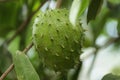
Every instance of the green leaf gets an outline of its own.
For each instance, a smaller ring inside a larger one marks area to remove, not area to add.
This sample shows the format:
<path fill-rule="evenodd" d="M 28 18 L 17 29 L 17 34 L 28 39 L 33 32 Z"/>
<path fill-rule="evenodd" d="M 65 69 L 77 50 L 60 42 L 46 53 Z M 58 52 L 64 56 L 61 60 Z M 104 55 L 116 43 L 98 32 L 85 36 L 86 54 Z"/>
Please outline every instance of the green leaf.
<path fill-rule="evenodd" d="M 9 44 L 8 49 L 10 53 L 14 53 L 19 49 L 20 37 L 18 36 Z"/>
<path fill-rule="evenodd" d="M 103 2 L 103 0 L 92 0 L 89 6 L 87 16 L 87 23 L 91 20 L 95 19 L 95 18 L 99 12 L 101 8 L 101 6 Z"/>
<path fill-rule="evenodd" d="M 82 0 L 81 5 L 81 9 L 80 7 L 79 14 L 77 15 L 81 16 L 81 15 L 85 10 L 88 6 L 90 1 L 91 0 Z"/>
<path fill-rule="evenodd" d="M 29 59 L 23 52 L 17 51 L 16 54 L 12 54 L 13 58 L 14 65 L 15 67 L 15 72 L 16 70 L 18 80 L 40 80 L 40 79 L 37 73 L 29 60 Z"/>
<path fill-rule="evenodd" d="M 106 75 L 101 79 L 104 80 L 120 80 L 120 76 L 116 75 L 114 75 L 111 73 L 110 73 Z"/>
<path fill-rule="evenodd" d="M 69 17 L 71 23 L 75 26 L 76 25 L 76 21 L 79 15 L 80 17 L 81 15 L 84 11 L 88 5 L 90 0 L 74 0 L 71 7 Z"/>

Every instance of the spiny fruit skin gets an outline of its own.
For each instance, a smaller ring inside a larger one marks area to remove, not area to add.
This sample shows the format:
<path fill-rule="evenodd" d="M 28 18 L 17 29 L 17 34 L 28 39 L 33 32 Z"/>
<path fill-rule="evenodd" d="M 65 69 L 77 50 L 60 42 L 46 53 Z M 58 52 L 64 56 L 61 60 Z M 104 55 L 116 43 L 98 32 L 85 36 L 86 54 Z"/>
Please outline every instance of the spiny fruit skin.
<path fill-rule="evenodd" d="M 79 61 L 79 56 L 81 52 L 82 44 L 84 36 L 83 37 L 83 32 L 84 32 L 79 22 L 74 26 L 71 24 L 68 18 L 68 11 L 65 9 L 58 9 L 54 10 L 49 10 L 44 13 L 41 13 L 37 16 L 33 25 L 33 41 L 41 59 L 45 66 L 49 68 L 54 69 L 56 71 L 64 72 L 75 66 Z"/>

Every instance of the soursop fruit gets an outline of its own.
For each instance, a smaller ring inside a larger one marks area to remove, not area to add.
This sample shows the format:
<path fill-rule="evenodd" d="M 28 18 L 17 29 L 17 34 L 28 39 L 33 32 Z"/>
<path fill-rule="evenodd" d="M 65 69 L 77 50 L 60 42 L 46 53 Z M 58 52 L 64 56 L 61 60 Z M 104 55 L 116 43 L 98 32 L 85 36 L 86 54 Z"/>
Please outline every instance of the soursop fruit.
<path fill-rule="evenodd" d="M 56 71 L 64 72 L 67 71 L 72 68 L 79 63 L 79 56 L 81 53 L 82 44 L 84 39 L 84 31 L 79 22 L 79 20 L 76 24 L 76 26 L 73 26 L 70 22 L 68 16 L 68 10 L 64 9 L 57 9 L 55 10 L 49 10 L 45 12 L 41 13 L 37 15 L 33 25 L 33 42 L 36 48 L 39 53 L 39 55 L 42 61 L 45 66 Z"/>

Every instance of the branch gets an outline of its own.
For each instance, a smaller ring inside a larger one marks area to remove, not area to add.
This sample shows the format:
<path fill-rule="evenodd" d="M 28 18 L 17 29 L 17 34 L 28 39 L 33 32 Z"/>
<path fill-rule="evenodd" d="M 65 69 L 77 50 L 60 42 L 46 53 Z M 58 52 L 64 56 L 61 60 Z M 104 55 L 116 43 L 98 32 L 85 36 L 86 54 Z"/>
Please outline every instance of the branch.
<path fill-rule="evenodd" d="M 62 0 L 57 0 L 56 8 L 60 8 L 61 4 L 62 4 Z"/>
<path fill-rule="evenodd" d="M 14 64 L 11 64 L 8 69 L 4 72 L 0 78 L 0 80 L 3 80 L 7 75 L 11 70 L 12 72 L 13 67 L 14 69 Z"/>
<path fill-rule="evenodd" d="M 38 8 L 38 9 L 31 14 L 20 26 L 15 33 L 6 43 L 7 44 L 9 44 L 13 39 L 14 41 L 14 39 L 18 34 L 24 30 L 24 29 L 28 24 L 36 12 L 43 6 L 46 1 L 47 1 L 49 0 L 44 0 L 44 1 Z M 11 72 L 14 67 L 14 64 L 12 63 L 5 72 L 1 75 L 0 80 L 2 80 L 7 76 L 9 72 Z M 30 44 L 30 45 L 23 50 L 23 53 L 26 53 L 33 45 L 33 43 Z M 4 43 L 3 42 L 3 44 L 4 44 Z"/>
<path fill-rule="evenodd" d="M 14 67 L 14 64 L 12 63 L 5 72 L 1 75 L 0 80 L 2 80 L 7 76 L 9 72 L 11 72 Z M 26 47 L 23 51 L 23 53 L 27 53 L 30 48 L 32 48 L 33 44 L 32 42 L 30 45 Z"/>
<path fill-rule="evenodd" d="M 23 50 L 23 53 L 27 53 L 30 48 L 32 48 L 33 44 L 33 42 Z"/>

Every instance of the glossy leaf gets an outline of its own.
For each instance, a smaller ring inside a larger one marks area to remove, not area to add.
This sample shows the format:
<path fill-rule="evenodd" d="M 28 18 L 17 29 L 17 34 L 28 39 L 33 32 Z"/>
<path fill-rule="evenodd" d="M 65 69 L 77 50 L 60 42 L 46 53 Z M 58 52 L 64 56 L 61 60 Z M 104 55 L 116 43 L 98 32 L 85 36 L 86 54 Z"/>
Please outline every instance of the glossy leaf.
<path fill-rule="evenodd" d="M 87 16 L 87 23 L 92 20 L 95 19 L 95 18 L 99 12 L 101 8 L 103 1 L 104 0 L 92 0 L 89 6 Z"/>
<path fill-rule="evenodd" d="M 120 76 L 111 74 L 112 73 L 110 73 L 106 75 L 101 79 L 104 80 L 120 80 Z"/>
<path fill-rule="evenodd" d="M 23 52 L 17 51 L 16 54 L 11 55 L 13 56 L 13 60 L 15 68 L 15 72 L 16 70 L 18 80 L 40 80 L 40 79 L 37 73 L 31 63 L 28 58 Z"/>

